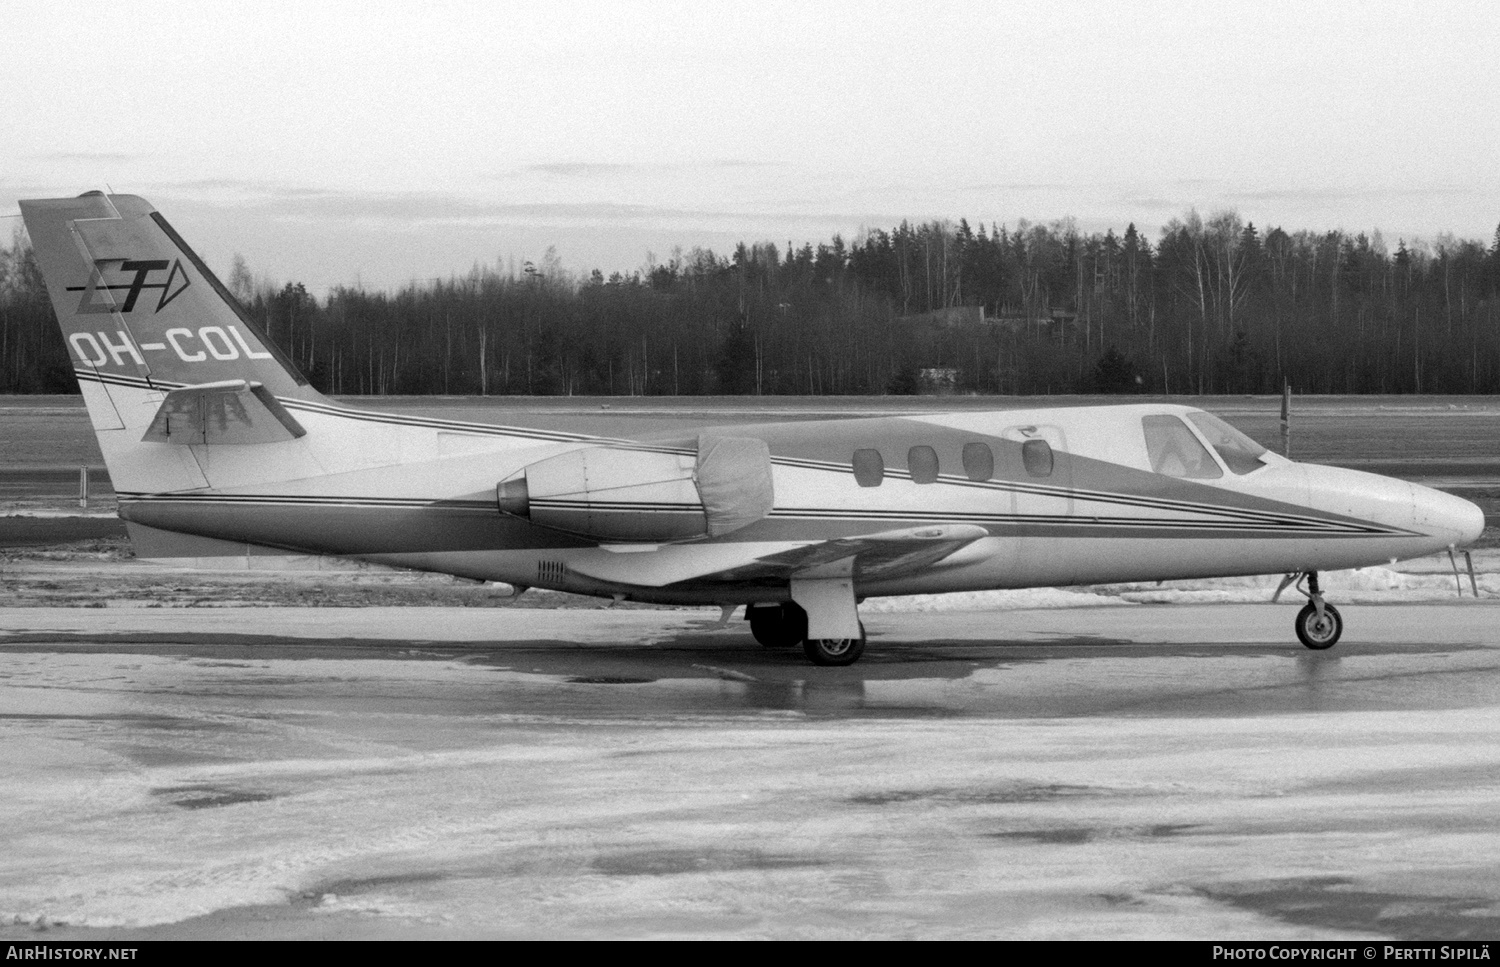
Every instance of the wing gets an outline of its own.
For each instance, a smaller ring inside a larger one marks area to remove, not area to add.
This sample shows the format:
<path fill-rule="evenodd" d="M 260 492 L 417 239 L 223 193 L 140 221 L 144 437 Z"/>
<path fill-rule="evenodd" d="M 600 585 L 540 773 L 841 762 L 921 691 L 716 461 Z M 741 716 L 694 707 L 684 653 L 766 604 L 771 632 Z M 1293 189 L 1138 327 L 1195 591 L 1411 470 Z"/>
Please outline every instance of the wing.
<path fill-rule="evenodd" d="M 815 542 L 684 544 L 657 546 L 605 545 L 569 560 L 570 569 L 582 575 L 609 582 L 647 587 L 661 587 L 689 580 L 785 582 L 795 577 L 853 576 L 857 578 L 888 578 L 929 568 L 989 533 L 982 526 L 957 524 L 930 526 Z"/>

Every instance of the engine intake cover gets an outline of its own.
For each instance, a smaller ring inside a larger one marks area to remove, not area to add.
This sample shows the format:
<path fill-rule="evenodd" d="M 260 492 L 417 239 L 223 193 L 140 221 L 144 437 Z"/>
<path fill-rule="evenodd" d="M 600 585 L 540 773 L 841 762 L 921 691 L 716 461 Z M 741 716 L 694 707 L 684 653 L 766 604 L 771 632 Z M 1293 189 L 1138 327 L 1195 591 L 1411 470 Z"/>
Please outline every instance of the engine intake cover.
<path fill-rule="evenodd" d="M 575 450 L 531 464 L 496 487 L 500 511 L 529 519 L 534 523 L 604 542 L 661 543 L 727 534 L 763 518 L 773 506 L 772 472 L 768 446 L 760 439 L 702 435 L 697 454 L 657 452 L 611 447 L 593 447 Z"/>

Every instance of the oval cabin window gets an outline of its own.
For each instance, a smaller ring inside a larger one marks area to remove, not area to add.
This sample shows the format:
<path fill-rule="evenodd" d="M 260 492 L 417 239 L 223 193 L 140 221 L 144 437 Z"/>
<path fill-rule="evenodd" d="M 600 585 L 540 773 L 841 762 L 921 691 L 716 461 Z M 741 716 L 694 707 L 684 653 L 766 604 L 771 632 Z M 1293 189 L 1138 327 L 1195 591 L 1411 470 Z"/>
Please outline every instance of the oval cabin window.
<path fill-rule="evenodd" d="M 1052 448 L 1046 440 L 1037 439 L 1025 441 L 1022 446 L 1022 457 L 1025 468 L 1029 475 L 1036 477 L 1043 477 L 1052 476 L 1054 461 Z"/>
<path fill-rule="evenodd" d="M 884 471 L 883 460 L 879 451 L 874 449 L 861 449 L 854 452 L 852 462 L 852 467 L 857 484 L 862 487 L 879 487 L 883 479 Z"/>
<path fill-rule="evenodd" d="M 929 446 L 922 445 L 910 448 L 908 454 L 908 465 L 910 476 L 913 482 L 919 484 L 929 484 L 935 482 L 939 475 L 939 464 L 937 455 L 934 449 Z"/>
<path fill-rule="evenodd" d="M 969 443 L 964 445 L 962 452 L 962 457 L 965 474 L 969 480 L 979 482 L 988 481 L 994 477 L 994 460 L 993 453 L 988 445 L 981 443 Z"/>

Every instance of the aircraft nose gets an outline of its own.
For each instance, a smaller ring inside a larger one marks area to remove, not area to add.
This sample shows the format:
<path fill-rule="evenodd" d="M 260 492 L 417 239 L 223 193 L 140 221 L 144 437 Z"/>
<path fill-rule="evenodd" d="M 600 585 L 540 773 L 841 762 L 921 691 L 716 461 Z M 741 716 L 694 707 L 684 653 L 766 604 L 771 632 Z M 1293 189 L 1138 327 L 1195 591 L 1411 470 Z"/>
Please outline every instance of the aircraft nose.
<path fill-rule="evenodd" d="M 1402 552 L 1427 553 L 1450 546 L 1467 545 L 1478 539 L 1485 526 L 1484 515 L 1480 508 L 1468 500 L 1421 485 L 1350 469 L 1302 465 L 1313 506 L 1331 513 L 1378 523 L 1395 528 L 1408 529 L 1421 537 L 1419 544 L 1407 546 Z"/>
<path fill-rule="evenodd" d="M 1476 504 L 1454 495 L 1424 487 L 1413 485 L 1416 508 L 1416 524 L 1437 536 L 1448 536 L 1450 543 L 1460 546 L 1470 544 L 1478 539 L 1485 527 L 1484 513 Z"/>

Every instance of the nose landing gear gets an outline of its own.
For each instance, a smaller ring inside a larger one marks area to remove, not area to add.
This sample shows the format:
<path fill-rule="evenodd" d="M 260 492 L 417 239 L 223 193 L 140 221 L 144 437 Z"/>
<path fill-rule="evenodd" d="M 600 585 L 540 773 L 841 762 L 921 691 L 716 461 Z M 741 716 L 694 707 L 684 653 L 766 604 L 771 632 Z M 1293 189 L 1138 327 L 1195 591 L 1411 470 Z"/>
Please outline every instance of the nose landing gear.
<path fill-rule="evenodd" d="M 1287 574 L 1273 597 L 1273 603 L 1289 584 L 1295 583 L 1297 590 L 1310 600 L 1298 613 L 1295 623 L 1295 630 L 1298 638 L 1305 647 L 1314 650 L 1324 650 L 1332 647 L 1341 637 L 1343 626 L 1341 615 L 1335 607 L 1325 602 L 1319 587 L 1317 571 Z M 1307 589 L 1303 589 L 1301 580 L 1305 577 L 1307 581 Z"/>

